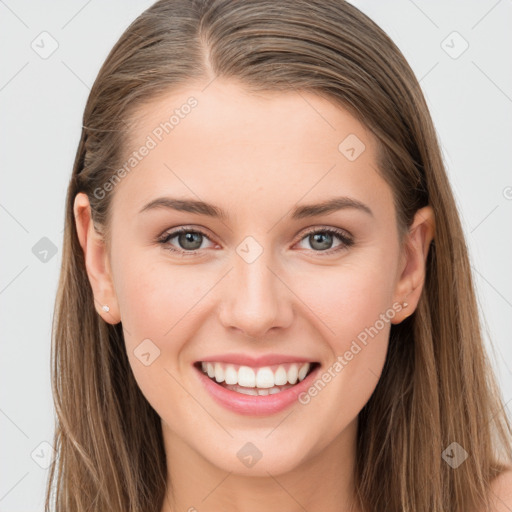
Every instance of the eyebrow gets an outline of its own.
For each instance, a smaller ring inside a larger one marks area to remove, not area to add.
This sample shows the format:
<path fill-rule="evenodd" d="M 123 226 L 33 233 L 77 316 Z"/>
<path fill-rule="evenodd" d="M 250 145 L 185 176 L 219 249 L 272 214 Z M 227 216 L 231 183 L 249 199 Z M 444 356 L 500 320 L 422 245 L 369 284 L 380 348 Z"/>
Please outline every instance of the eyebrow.
<path fill-rule="evenodd" d="M 224 210 L 209 203 L 202 201 L 184 199 L 180 199 L 169 197 L 160 197 L 151 201 L 142 208 L 139 213 L 161 208 L 198 214 L 226 220 L 229 216 Z M 291 217 L 295 220 L 327 214 L 344 209 L 355 209 L 363 212 L 373 217 L 373 212 L 368 206 L 358 200 L 348 197 L 335 197 L 319 203 L 299 206 L 294 209 Z"/>

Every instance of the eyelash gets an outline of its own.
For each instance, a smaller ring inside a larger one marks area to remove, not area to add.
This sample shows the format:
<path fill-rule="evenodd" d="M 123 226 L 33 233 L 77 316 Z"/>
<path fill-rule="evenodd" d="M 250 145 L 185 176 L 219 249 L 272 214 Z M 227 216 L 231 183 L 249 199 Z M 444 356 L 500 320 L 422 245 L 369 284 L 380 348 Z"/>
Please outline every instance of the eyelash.
<path fill-rule="evenodd" d="M 320 233 L 326 233 L 335 236 L 343 243 L 337 247 L 322 251 L 310 249 L 322 256 L 328 256 L 350 247 L 354 244 L 354 240 L 346 234 L 346 232 L 340 229 L 334 228 L 316 228 L 308 231 L 299 239 L 299 243 L 305 238 L 313 234 Z M 209 239 L 208 235 L 203 231 L 186 227 L 180 227 L 179 229 L 166 233 L 157 239 L 157 242 L 163 246 L 168 245 L 165 249 L 171 252 L 180 254 L 183 256 L 193 256 L 202 250 L 200 249 L 188 251 L 173 248 L 167 243 L 181 233 L 191 233 L 200 234 Z"/>

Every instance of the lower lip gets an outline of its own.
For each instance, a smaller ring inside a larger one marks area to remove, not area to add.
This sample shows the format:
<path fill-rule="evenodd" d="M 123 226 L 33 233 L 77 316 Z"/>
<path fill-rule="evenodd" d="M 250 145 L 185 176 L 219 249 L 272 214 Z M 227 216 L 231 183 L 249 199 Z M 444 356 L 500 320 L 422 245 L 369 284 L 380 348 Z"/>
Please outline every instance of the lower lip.
<path fill-rule="evenodd" d="M 250 395 L 246 395 L 232 391 L 216 383 L 198 368 L 194 367 L 197 372 L 202 383 L 206 389 L 215 401 L 226 408 L 232 411 L 240 414 L 257 416 L 273 414 L 282 411 L 298 400 L 298 396 L 308 388 L 321 368 L 318 366 L 302 381 L 290 388 L 275 394 L 258 396 Z"/>

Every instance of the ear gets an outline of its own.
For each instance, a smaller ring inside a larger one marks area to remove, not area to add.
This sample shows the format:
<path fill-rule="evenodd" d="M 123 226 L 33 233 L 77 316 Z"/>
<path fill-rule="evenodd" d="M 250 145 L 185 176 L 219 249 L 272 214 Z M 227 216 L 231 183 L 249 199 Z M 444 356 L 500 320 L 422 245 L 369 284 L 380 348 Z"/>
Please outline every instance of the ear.
<path fill-rule="evenodd" d="M 91 216 L 91 212 L 89 200 L 87 195 L 83 193 L 78 193 L 75 198 L 74 205 L 74 214 L 78 238 L 84 254 L 86 269 L 93 293 L 95 306 L 97 312 L 103 319 L 106 322 L 114 325 L 120 322 L 120 317 L 118 304 L 113 283 L 107 248 L 103 237 L 95 228 Z M 104 305 L 108 305 L 109 311 L 102 310 Z"/>
<path fill-rule="evenodd" d="M 394 302 L 401 304 L 405 301 L 408 305 L 400 310 L 393 319 L 392 323 L 399 323 L 412 314 L 415 310 L 419 301 L 425 280 L 426 270 L 426 262 L 432 239 L 433 240 L 435 232 L 435 217 L 434 212 L 431 206 L 427 206 L 418 210 L 404 242 L 399 271 L 399 277 L 395 287 Z"/>

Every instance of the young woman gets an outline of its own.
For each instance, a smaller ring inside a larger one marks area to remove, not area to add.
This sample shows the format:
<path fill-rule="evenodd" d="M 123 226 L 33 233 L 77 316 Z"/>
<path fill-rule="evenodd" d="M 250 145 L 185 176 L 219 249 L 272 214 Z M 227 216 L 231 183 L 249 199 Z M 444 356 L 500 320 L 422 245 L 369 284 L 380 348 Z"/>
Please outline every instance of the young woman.
<path fill-rule="evenodd" d="M 322 511 L 493 512 L 511 510 L 511 427 L 482 342 L 477 305 L 464 236 L 432 122 L 418 82 L 399 50 L 382 30 L 356 8 L 342 1 L 292 1 L 160 0 L 135 20 L 112 50 L 91 89 L 67 199 L 62 272 L 56 304 L 52 357 L 57 426 L 54 445 L 59 455 L 51 471 L 45 510 L 131 512 L 295 510 Z"/>

